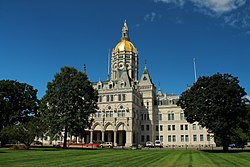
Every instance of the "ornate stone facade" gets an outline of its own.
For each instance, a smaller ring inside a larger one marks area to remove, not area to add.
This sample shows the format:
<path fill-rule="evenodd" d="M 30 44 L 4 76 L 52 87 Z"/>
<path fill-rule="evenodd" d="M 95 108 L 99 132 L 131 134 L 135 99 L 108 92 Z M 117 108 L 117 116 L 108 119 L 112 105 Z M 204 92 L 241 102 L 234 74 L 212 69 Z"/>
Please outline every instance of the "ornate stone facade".
<path fill-rule="evenodd" d="M 146 65 L 139 81 L 138 78 L 138 54 L 137 50 L 131 41 L 130 42 L 128 27 L 125 20 L 122 30 L 122 35 L 121 40 L 115 47 L 112 52 L 111 69 L 111 77 L 106 81 L 93 83 L 93 87 L 99 91 L 99 99 L 98 103 L 99 109 L 95 114 L 91 116 L 94 120 L 91 129 L 86 130 L 88 135 L 84 142 L 91 143 L 95 140 L 98 141 L 113 142 L 115 146 L 125 146 L 129 147 L 133 144 L 145 144 L 146 141 L 150 141 L 161 140 L 164 146 L 193 146 L 202 145 L 202 146 L 215 144 L 213 140 L 207 132 L 207 129 L 200 127 L 198 123 L 190 124 L 186 122 L 182 109 L 176 105 L 179 97 L 175 95 L 169 95 L 161 92 L 160 88 L 158 88 L 158 93 L 156 93 L 156 88 L 147 69 Z"/>

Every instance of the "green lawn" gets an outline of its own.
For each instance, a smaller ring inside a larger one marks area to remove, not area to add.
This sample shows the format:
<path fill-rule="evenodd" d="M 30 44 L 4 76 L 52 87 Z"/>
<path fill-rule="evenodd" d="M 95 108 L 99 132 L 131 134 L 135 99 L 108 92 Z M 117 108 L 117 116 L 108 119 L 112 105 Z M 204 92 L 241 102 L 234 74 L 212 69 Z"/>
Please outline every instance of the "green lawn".
<path fill-rule="evenodd" d="M 16 167 L 20 166 L 29 167 L 47 166 L 45 167 L 54 166 L 52 167 L 59 166 L 71 167 L 84 166 L 84 167 L 91 166 L 110 166 L 115 167 L 126 166 L 130 167 L 147 166 L 156 166 L 163 167 L 167 166 L 180 167 L 184 166 L 191 167 L 200 167 L 204 166 L 211 167 L 216 166 L 220 167 L 245 166 L 245 167 L 250 166 L 250 152 L 234 152 L 228 153 L 214 152 L 210 152 L 191 150 L 77 150 L 71 149 L 67 150 L 59 149 L 45 149 L 19 150 L 12 150 L 1 148 L 0 151 L 0 167 Z"/>

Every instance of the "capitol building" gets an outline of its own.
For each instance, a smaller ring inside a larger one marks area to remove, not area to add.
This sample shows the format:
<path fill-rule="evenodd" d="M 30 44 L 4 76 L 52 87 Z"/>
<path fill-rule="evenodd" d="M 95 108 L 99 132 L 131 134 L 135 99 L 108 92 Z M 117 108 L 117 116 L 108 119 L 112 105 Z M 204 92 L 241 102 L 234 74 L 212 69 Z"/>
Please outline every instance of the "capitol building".
<path fill-rule="evenodd" d="M 163 94 L 159 87 L 157 91 L 150 75 L 150 70 L 145 66 L 140 77 L 138 74 L 138 60 L 139 56 L 135 46 L 130 40 L 129 35 L 129 31 L 126 20 L 122 28 L 121 41 L 112 49 L 111 68 L 111 75 L 107 81 L 100 81 L 93 83 L 93 87 L 98 91 L 99 95 L 98 106 L 99 108 L 97 112 L 90 117 L 94 119 L 92 127 L 86 130 L 86 136 L 84 140 L 85 143 L 92 143 L 98 141 L 113 142 L 114 146 L 123 146 L 128 147 L 134 144 L 144 144 L 148 141 L 160 140 L 163 144 L 164 147 L 195 147 L 199 146 L 203 147 L 215 145 L 213 138 L 208 132 L 206 128 L 202 127 L 196 122 L 191 124 L 186 121 L 183 110 L 178 106 L 176 104 L 180 96 L 164 93 Z"/>

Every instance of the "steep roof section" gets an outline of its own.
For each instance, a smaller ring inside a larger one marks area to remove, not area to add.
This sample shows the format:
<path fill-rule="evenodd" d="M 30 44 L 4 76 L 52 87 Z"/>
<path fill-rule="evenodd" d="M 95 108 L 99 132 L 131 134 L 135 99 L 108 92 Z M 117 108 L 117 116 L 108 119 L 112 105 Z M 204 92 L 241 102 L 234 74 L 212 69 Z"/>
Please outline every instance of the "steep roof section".
<path fill-rule="evenodd" d="M 146 66 L 146 64 L 142 75 L 139 83 L 140 86 L 145 85 L 153 85 L 153 83 L 150 75 Z"/>

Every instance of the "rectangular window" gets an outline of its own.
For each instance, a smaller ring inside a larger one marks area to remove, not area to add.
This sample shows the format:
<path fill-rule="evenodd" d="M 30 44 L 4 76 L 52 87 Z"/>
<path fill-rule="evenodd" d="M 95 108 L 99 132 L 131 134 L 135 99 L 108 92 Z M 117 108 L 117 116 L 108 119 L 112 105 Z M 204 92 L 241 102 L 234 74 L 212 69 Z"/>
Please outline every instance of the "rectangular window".
<path fill-rule="evenodd" d="M 180 130 L 184 130 L 184 126 L 182 125 L 180 125 Z"/>
<path fill-rule="evenodd" d="M 196 124 L 191 125 L 193 126 L 193 130 L 196 130 Z"/>
<path fill-rule="evenodd" d="M 110 95 L 110 101 L 113 101 L 113 95 Z"/>
<path fill-rule="evenodd" d="M 159 140 L 159 136 L 156 136 L 156 140 Z"/>
<path fill-rule="evenodd" d="M 211 141 L 210 136 L 210 134 L 207 134 L 207 141 Z"/>
<path fill-rule="evenodd" d="M 106 111 L 106 117 L 113 117 L 113 111 Z"/>
<path fill-rule="evenodd" d="M 160 141 L 163 142 L 164 142 L 164 140 L 163 136 L 160 136 Z"/>
<path fill-rule="evenodd" d="M 175 131 L 175 125 L 172 125 L 172 131 Z"/>
<path fill-rule="evenodd" d="M 118 101 L 121 101 L 121 94 L 118 94 Z"/>
<path fill-rule="evenodd" d="M 172 120 L 174 120 L 174 113 L 172 113 L 171 116 L 172 116 Z"/>
<path fill-rule="evenodd" d="M 171 114 L 168 114 L 168 120 L 171 120 Z"/>
<path fill-rule="evenodd" d="M 184 135 L 181 135 L 181 142 L 184 142 Z"/>
<path fill-rule="evenodd" d="M 199 128 L 201 130 L 204 128 L 200 125 Z"/>
<path fill-rule="evenodd" d="M 163 125 L 160 125 L 160 131 L 163 131 Z"/>
<path fill-rule="evenodd" d="M 149 118 L 149 114 L 147 114 L 147 120 L 151 120 Z"/>
<path fill-rule="evenodd" d="M 141 114 L 141 120 L 143 120 L 143 114 Z"/>
<path fill-rule="evenodd" d="M 168 142 L 171 142 L 171 135 L 168 135 Z"/>
<path fill-rule="evenodd" d="M 144 131 L 144 125 L 141 125 L 141 131 Z"/>
<path fill-rule="evenodd" d="M 184 120 L 184 113 L 180 113 L 180 120 Z"/>
<path fill-rule="evenodd" d="M 96 112 L 95 115 L 95 117 L 101 117 L 101 112 Z"/>
<path fill-rule="evenodd" d="M 146 137 L 148 142 L 149 140 L 150 142 L 150 136 L 148 135 Z"/>
<path fill-rule="evenodd" d="M 202 134 L 200 136 L 200 141 L 204 141 L 204 138 Z"/>
<path fill-rule="evenodd" d="M 160 126 L 156 125 L 156 131 L 159 131 L 159 127 Z"/>
<path fill-rule="evenodd" d="M 171 125 L 168 125 L 168 131 L 171 131 Z"/>
<path fill-rule="evenodd" d="M 174 134 L 172 137 L 172 141 L 175 142 L 176 142 L 176 136 Z"/>
<path fill-rule="evenodd" d="M 125 117 L 125 110 L 119 110 L 118 113 L 118 117 Z"/>
<path fill-rule="evenodd" d="M 142 135 L 141 138 L 141 142 L 144 142 L 144 135 Z"/>
<path fill-rule="evenodd" d="M 185 130 L 188 130 L 188 125 L 185 125 Z"/>
<path fill-rule="evenodd" d="M 162 114 L 159 114 L 159 120 L 162 120 Z"/>
<path fill-rule="evenodd" d="M 196 143 L 197 139 L 197 135 L 193 135 L 193 141 L 195 141 Z"/>
<path fill-rule="evenodd" d="M 126 99 L 126 94 L 122 94 L 122 100 L 125 101 Z"/>
<path fill-rule="evenodd" d="M 106 99 L 108 103 L 109 101 L 109 95 L 106 95 Z"/>
<path fill-rule="evenodd" d="M 144 120 L 147 120 L 146 114 L 144 114 Z"/>
<path fill-rule="evenodd" d="M 146 130 L 149 131 L 149 125 L 146 125 Z"/>
<path fill-rule="evenodd" d="M 185 142 L 188 142 L 189 140 L 189 136 L 187 135 L 185 135 Z"/>

